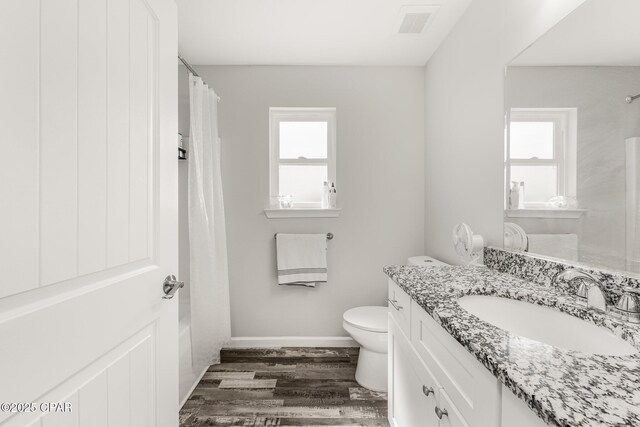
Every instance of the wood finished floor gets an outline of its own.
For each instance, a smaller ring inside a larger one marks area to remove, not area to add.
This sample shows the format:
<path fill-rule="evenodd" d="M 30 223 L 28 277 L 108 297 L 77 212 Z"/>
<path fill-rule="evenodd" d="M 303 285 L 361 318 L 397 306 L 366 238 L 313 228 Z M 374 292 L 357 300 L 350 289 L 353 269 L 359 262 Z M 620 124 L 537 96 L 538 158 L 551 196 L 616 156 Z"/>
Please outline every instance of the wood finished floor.
<path fill-rule="evenodd" d="M 180 412 L 180 426 L 324 426 L 388 426 L 386 393 L 373 392 L 359 386 L 354 377 L 359 348 L 296 348 L 290 347 L 273 349 L 223 349 L 221 353 L 221 363 L 210 367 Z"/>

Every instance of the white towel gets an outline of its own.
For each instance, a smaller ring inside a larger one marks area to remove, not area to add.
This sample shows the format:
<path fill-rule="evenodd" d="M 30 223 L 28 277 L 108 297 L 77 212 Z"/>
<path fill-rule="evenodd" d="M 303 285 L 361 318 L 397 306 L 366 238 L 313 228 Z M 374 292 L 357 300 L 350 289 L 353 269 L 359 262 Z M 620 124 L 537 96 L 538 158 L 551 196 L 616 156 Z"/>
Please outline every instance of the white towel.
<path fill-rule="evenodd" d="M 317 282 L 327 282 L 327 270 L 326 251 L 327 247 L 326 234 L 288 234 L 278 233 L 276 236 L 278 284 L 283 285 L 299 285 L 311 287 L 315 287 Z"/>

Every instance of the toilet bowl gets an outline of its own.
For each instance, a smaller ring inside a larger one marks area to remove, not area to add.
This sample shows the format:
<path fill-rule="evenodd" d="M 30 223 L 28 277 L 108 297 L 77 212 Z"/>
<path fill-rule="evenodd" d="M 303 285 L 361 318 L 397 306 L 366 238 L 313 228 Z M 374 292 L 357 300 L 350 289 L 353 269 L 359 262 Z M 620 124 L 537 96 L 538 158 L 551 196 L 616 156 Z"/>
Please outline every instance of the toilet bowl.
<path fill-rule="evenodd" d="M 364 306 L 350 309 L 343 314 L 343 327 L 360 346 L 359 356 L 355 376 L 357 381 L 361 386 L 371 390 L 387 392 L 387 338 L 388 334 L 387 307 L 379 306 Z"/>
<path fill-rule="evenodd" d="M 356 373 L 356 380 L 361 386 L 374 391 L 387 391 L 387 364 L 388 342 L 388 308 L 384 306 L 362 306 L 347 310 L 343 315 L 343 327 L 360 346 L 360 350 Z M 414 256 L 407 259 L 409 265 L 429 266 L 434 267 L 446 266 L 448 264 L 427 256 Z"/>

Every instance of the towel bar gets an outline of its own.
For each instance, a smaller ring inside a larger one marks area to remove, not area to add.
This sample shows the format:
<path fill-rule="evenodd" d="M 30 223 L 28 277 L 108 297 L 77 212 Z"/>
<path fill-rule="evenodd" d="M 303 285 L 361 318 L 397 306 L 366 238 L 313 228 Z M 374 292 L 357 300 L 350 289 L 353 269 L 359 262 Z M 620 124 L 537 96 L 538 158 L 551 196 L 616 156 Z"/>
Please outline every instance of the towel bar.
<path fill-rule="evenodd" d="M 333 233 L 328 232 L 326 236 L 327 240 L 332 240 L 334 236 Z M 278 233 L 275 233 L 274 235 L 274 239 L 276 238 Z"/>

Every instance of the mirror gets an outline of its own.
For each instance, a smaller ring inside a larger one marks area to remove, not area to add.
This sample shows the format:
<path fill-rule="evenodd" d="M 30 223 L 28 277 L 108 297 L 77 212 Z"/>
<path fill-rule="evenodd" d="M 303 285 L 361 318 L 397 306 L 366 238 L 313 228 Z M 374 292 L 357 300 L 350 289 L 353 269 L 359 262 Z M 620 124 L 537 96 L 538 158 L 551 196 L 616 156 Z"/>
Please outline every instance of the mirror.
<path fill-rule="evenodd" d="M 505 206 L 504 215 L 505 249 L 517 250 L 617 270 L 640 272 L 640 95 L 640 27 L 640 0 L 586 0 L 583 4 L 507 65 L 505 83 Z"/>

